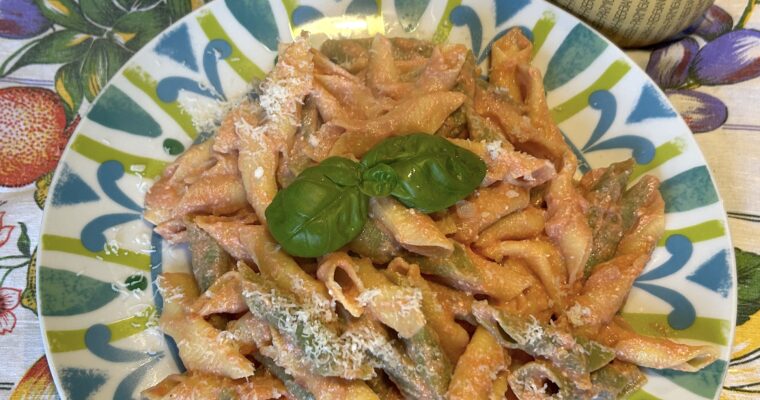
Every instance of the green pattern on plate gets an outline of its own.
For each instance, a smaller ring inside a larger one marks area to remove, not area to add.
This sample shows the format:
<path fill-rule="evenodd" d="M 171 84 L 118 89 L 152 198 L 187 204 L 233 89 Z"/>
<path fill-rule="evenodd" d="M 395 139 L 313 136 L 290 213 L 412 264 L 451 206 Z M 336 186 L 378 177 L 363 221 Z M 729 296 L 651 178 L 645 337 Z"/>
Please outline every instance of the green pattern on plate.
<path fill-rule="evenodd" d="M 667 320 L 668 314 L 638 313 L 623 313 L 622 316 L 625 321 L 629 323 L 636 332 L 643 335 L 672 338 L 673 339 L 690 339 L 703 341 L 722 345 L 726 345 L 729 339 L 728 336 L 730 329 L 730 321 L 721 319 L 701 317 L 697 317 L 693 325 L 686 329 L 680 330 L 676 330 L 670 327 Z"/>
<path fill-rule="evenodd" d="M 131 83 L 142 91 L 152 99 L 156 105 L 162 109 L 167 114 L 177 123 L 190 138 L 195 138 L 198 133 L 192 121 L 191 115 L 185 112 L 178 102 L 167 103 L 159 99 L 156 90 L 158 84 L 156 80 L 140 67 L 135 66 L 125 69 L 123 72 L 124 77 Z"/>
<path fill-rule="evenodd" d="M 111 343 L 134 335 L 143 331 L 150 326 L 154 326 L 155 308 L 150 307 L 145 309 L 142 313 L 113 322 L 106 325 L 111 332 Z M 46 333 L 51 352 L 57 353 L 81 350 L 86 349 L 85 340 L 85 335 L 88 329 L 76 329 L 72 330 L 47 330 Z"/>
<path fill-rule="evenodd" d="M 134 268 L 139 270 L 150 271 L 150 258 L 148 255 L 137 253 L 124 249 L 120 249 L 116 252 L 108 252 L 102 251 L 96 252 L 92 252 L 84 247 L 79 238 L 72 238 L 49 234 L 44 234 L 41 239 L 42 245 L 42 249 L 46 251 L 58 251 L 87 257 L 110 263 L 114 263 Z"/>
<path fill-rule="evenodd" d="M 151 179 L 156 177 L 161 174 L 168 164 L 167 162 L 126 153 L 101 143 L 83 134 L 79 134 L 71 145 L 71 148 L 80 154 L 96 162 L 101 163 L 111 160 L 115 160 L 121 162 L 126 173 L 144 176 Z M 134 165 L 136 169 L 131 168 Z M 142 170 L 142 172 L 135 172 Z"/>

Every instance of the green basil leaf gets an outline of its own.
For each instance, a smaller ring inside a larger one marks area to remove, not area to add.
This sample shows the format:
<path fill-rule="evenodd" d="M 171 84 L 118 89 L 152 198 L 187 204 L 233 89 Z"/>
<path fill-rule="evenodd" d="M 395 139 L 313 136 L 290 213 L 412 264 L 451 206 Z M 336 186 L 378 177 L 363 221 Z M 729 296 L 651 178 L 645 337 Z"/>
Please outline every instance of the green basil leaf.
<path fill-rule="evenodd" d="M 7 58 L 0 67 L 0 76 L 5 76 L 22 67 L 32 64 L 53 64 L 66 63 L 81 59 L 90 47 L 94 38 L 90 35 L 70 30 L 61 30 L 47 35 L 26 45 Z"/>
<path fill-rule="evenodd" d="M 400 180 L 390 194 L 406 205 L 426 213 L 443 210 L 469 195 L 481 184 L 486 173 L 486 164 L 475 154 L 454 144 L 443 138 L 427 134 L 419 133 L 406 136 L 394 137 L 385 140 L 377 145 L 364 156 L 361 163 L 366 169 L 371 169 L 378 164 L 386 164 L 394 169 Z"/>
<path fill-rule="evenodd" d="M 362 175 L 362 180 L 360 188 L 363 192 L 369 196 L 378 197 L 382 197 L 390 195 L 393 190 L 397 185 L 399 180 L 398 176 L 393 168 L 386 164 L 380 163 L 365 171 Z"/>
<path fill-rule="evenodd" d="M 346 158 L 340 157 L 331 157 L 322 161 L 318 166 L 323 168 L 309 168 L 303 171 L 299 178 L 303 175 L 305 177 L 313 176 L 318 177 L 324 176 L 339 186 L 355 186 L 359 184 L 361 177 L 360 173 L 361 169 L 359 164 Z"/>
<path fill-rule="evenodd" d="M 369 197 L 360 191 L 358 186 L 361 168 L 359 164 L 345 158 L 333 157 L 305 170 L 286 188 L 279 191 L 265 212 L 269 229 L 272 235 L 289 255 L 303 257 L 317 257 L 343 247 L 360 233 L 368 218 L 368 205 Z"/>

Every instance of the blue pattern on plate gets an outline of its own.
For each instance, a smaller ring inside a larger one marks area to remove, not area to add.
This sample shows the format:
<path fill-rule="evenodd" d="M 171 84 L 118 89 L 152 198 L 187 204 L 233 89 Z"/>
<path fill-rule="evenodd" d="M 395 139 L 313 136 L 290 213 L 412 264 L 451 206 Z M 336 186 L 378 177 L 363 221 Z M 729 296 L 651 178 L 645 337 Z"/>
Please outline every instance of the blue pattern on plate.
<path fill-rule="evenodd" d="M 162 132 L 161 127 L 148 113 L 126 94 L 117 87 L 112 85 L 108 87 L 100 96 L 98 100 L 92 107 L 88 113 L 88 118 L 103 125 L 116 130 L 140 136 L 156 137 L 160 136 Z"/>
<path fill-rule="evenodd" d="M 319 19 L 325 17 L 320 11 L 313 7 L 309 6 L 301 5 L 294 9 L 292 15 L 292 19 L 294 26 L 299 26 L 307 23 L 311 21 Z"/>
<path fill-rule="evenodd" d="M 626 123 L 635 123 L 654 118 L 671 118 L 677 115 L 675 112 L 652 84 L 648 84 L 643 87 L 636 106 L 627 119 Z"/>
<path fill-rule="evenodd" d="M 105 371 L 94 369 L 68 368 L 63 368 L 60 372 L 61 381 L 64 391 L 69 398 L 74 399 L 88 399 L 93 395 L 105 384 L 108 375 Z"/>
<path fill-rule="evenodd" d="M 269 0 L 225 0 L 225 4 L 237 21 L 256 39 L 272 51 L 276 51 L 279 38 L 279 33 L 278 28 Z"/>
<path fill-rule="evenodd" d="M 646 291 L 668 303 L 672 307 L 672 311 L 668 315 L 668 321 L 670 326 L 678 330 L 686 329 L 692 325 L 696 319 L 696 311 L 691 301 L 680 293 L 668 288 L 655 284 L 643 283 L 668 277 L 681 270 L 691 258 L 693 253 L 693 244 L 687 237 L 679 234 L 669 236 L 665 244 L 665 248 L 671 255 L 669 259 L 659 266 L 640 276 L 636 279 L 634 286 Z"/>
<path fill-rule="evenodd" d="M 57 183 L 53 191 L 52 198 L 52 206 L 58 206 L 71 205 L 96 201 L 101 199 L 93 189 L 75 172 L 65 163 L 63 163 Z"/>
<path fill-rule="evenodd" d="M 373 0 L 352 0 L 346 9 L 345 13 L 348 15 L 370 15 L 378 13 L 378 4 Z"/>
<path fill-rule="evenodd" d="M 728 258 L 729 256 L 727 250 L 721 250 L 707 261 L 698 267 L 696 271 L 687 277 L 687 279 L 722 295 L 722 297 L 727 298 L 732 285 Z"/>
<path fill-rule="evenodd" d="M 660 190 L 665 201 L 665 208 L 666 212 L 677 212 L 686 211 L 712 204 L 718 202 L 718 194 L 710 177 L 706 166 L 698 166 L 683 172 L 661 183 Z"/>
<path fill-rule="evenodd" d="M 591 132 L 573 132 L 571 124 L 564 126 L 573 138 L 582 137 L 586 142 L 581 150 L 565 135 L 569 145 L 578 158 L 581 173 L 591 169 L 583 153 L 614 149 L 629 149 L 639 164 L 646 164 L 654 159 L 655 151 L 652 141 L 633 124 L 655 118 L 678 118 L 662 97 L 640 72 L 628 75 L 642 91 L 631 107 L 623 107 L 610 90 L 588 90 L 588 106 L 599 112 L 599 120 Z M 90 202 L 106 211 L 93 217 L 69 237 L 79 237 L 83 246 L 93 252 L 101 252 L 106 244 L 104 233 L 108 228 L 141 218 L 140 198 L 123 188 L 124 167 L 119 161 L 107 160 L 100 165 L 94 180 L 77 167 L 64 164 L 52 195 L 52 212 L 72 205 Z M 727 298 L 733 289 L 726 249 L 721 249 L 706 262 L 696 265 L 693 255 L 696 244 L 682 234 L 672 234 L 664 244 L 670 258 L 637 279 L 634 286 L 666 301 L 672 307 L 667 321 L 673 329 L 686 329 L 694 324 L 700 302 L 693 293 L 673 291 L 676 272 L 688 270 L 687 279 Z M 172 64 L 170 75 L 157 82 L 156 93 L 161 101 L 174 103 L 182 90 L 213 99 L 226 100 L 218 63 L 232 56 L 232 44 L 221 39 L 198 40 L 190 35 L 190 28 L 197 25 L 197 20 L 190 17 L 145 48 L 176 61 L 180 68 Z M 167 346 L 153 355 L 111 343 L 111 330 L 99 322 L 86 326 L 86 352 L 126 367 L 117 367 L 118 374 L 67 367 L 64 361 L 55 360 L 64 391 L 74 398 L 108 394 L 98 392 L 109 379 L 118 382 L 113 398 L 132 398 L 149 370 L 170 354 L 178 370 L 184 371 L 175 343 L 167 337 Z M 561 12 L 543 3 L 527 0 L 496 0 L 485 5 L 473 2 L 456 6 L 448 17 L 453 26 L 466 28 L 476 60 L 485 61 L 495 40 L 517 24 L 508 22 L 524 10 L 534 7 L 540 12 L 524 14 L 555 17 Z M 546 89 L 550 91 L 571 82 L 576 85 L 578 75 L 599 59 L 608 47 L 605 41 L 580 23 L 563 17 L 548 30 L 549 40 L 563 40 L 558 50 L 550 57 L 545 77 Z M 145 108 L 111 84 L 93 107 L 88 119 L 117 130 L 134 134 L 133 139 L 154 149 L 152 137 L 175 148 L 186 148 L 191 140 L 160 137 L 168 128 L 157 125 L 159 109 Z M 689 170 L 664 181 L 662 190 L 668 204 L 668 212 L 685 211 L 715 203 L 717 194 L 702 163 L 677 155 L 668 162 L 687 163 Z M 227 26 L 231 35 L 247 33 L 270 50 L 276 51 L 280 30 L 272 8 L 281 6 L 265 0 L 226 0 L 211 4 L 204 12 L 227 8 L 242 28 Z M 289 16 L 294 27 L 343 10 L 347 14 L 370 15 L 379 13 L 379 0 L 354 0 L 338 5 L 312 2 L 308 5 L 298 5 Z M 413 30 L 429 8 L 429 0 L 405 2 L 395 0 L 386 7 L 394 7 L 404 29 Z M 153 232 L 150 240 L 154 250 L 150 255 L 151 292 L 157 312 L 161 313 L 162 299 L 155 284 L 156 278 L 163 270 L 162 239 Z M 711 397 L 725 368 L 725 362 L 717 363 L 689 379 L 706 379 L 704 396 Z M 89 307 L 73 305 L 70 310 L 96 310 L 109 302 L 84 295 Z M 618 128 L 613 138 L 610 133 L 617 116 L 626 116 L 623 135 Z M 527 27 L 536 22 L 519 20 L 520 27 L 532 41 L 533 33 Z M 114 103 L 140 108 L 116 115 Z M 95 286 L 110 290 L 110 284 L 84 276 L 80 282 L 97 281 Z M 52 272 L 68 274 L 72 272 L 42 267 L 40 271 L 42 278 Z M 679 385 L 686 375 L 661 374 Z M 39 289 L 43 294 L 55 285 L 43 278 Z M 577 95 L 589 82 L 583 82 L 571 88 Z M 708 213 L 696 223 L 721 218 Z M 146 129 L 127 126 L 126 121 L 143 123 Z M 118 86 L 129 85 L 122 75 L 117 75 Z M 43 311 L 56 301 L 48 299 L 41 303 Z M 61 312 L 68 305 L 58 304 L 60 310 L 51 308 L 52 312 Z M 55 260 L 43 251 L 40 259 Z M 496 14 L 483 19 L 478 13 L 491 13 Z M 496 26 L 485 26 L 483 21 L 494 21 Z M 106 199 L 92 188 L 99 186 Z M 654 172 L 668 176 L 666 168 Z M 241 48 L 242 53 L 250 56 L 249 49 Z M 270 62 L 268 54 L 260 66 Z M 444 41 L 450 33 L 444 30 Z"/>
<path fill-rule="evenodd" d="M 531 1 L 529 0 L 495 0 L 496 18 L 496 25 L 499 26 L 504 22 L 512 18 L 520 11 L 529 5 Z"/>
<path fill-rule="evenodd" d="M 607 48 L 608 44 L 597 34 L 593 32 L 583 24 L 577 24 L 570 32 L 550 60 L 544 79 L 545 89 L 549 91 L 553 90 L 563 85 L 583 71 L 587 69 L 592 62 L 597 59 L 602 52 Z"/>
<path fill-rule="evenodd" d="M 185 66 L 191 70 L 197 72 L 198 66 L 196 59 L 193 53 L 192 43 L 188 29 L 187 24 L 182 24 L 177 27 L 168 31 L 165 35 L 161 36 L 155 48 L 156 53 L 166 56 L 175 61 Z"/>

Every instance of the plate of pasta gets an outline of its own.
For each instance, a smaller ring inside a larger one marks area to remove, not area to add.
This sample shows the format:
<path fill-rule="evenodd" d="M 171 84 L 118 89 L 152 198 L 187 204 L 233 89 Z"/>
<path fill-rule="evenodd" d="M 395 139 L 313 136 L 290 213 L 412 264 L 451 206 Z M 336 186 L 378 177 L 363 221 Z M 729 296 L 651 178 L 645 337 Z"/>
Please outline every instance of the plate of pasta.
<path fill-rule="evenodd" d="M 723 207 L 703 158 L 686 125 L 650 79 L 617 48 L 579 20 L 543 1 L 422 0 L 410 2 L 217 0 L 193 12 L 146 45 L 105 87 L 72 137 L 51 186 L 41 237 L 37 276 L 39 311 L 47 355 L 59 392 L 64 398 L 223 399 L 717 399 L 725 373 L 735 319 L 736 277 Z"/>

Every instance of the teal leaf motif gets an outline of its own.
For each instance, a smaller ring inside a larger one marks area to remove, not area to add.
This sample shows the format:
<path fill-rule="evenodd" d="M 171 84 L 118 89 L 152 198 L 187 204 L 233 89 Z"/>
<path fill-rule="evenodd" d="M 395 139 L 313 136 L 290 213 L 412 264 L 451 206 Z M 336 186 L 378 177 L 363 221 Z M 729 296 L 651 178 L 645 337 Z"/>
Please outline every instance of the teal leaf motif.
<path fill-rule="evenodd" d="M 737 248 L 735 248 L 738 288 L 738 298 L 737 325 L 741 325 L 748 321 L 751 316 L 760 310 L 760 255 Z"/>
<path fill-rule="evenodd" d="M 570 32 L 552 57 L 548 65 L 546 75 L 544 79 L 545 89 L 549 91 L 556 89 L 569 81 L 587 68 L 606 48 L 607 44 L 601 37 L 590 30 L 582 24 L 577 24 Z"/>
<path fill-rule="evenodd" d="M 410 32 L 416 29 L 422 16 L 430 3 L 430 0 L 395 0 L 394 2 L 399 21 L 406 32 Z"/>
<path fill-rule="evenodd" d="M 129 133 L 137 136 L 156 137 L 160 136 L 162 132 L 161 127 L 144 109 L 116 86 L 110 85 L 88 113 L 88 118 L 98 123 L 107 127 Z"/>
<path fill-rule="evenodd" d="M 351 15 L 370 15 L 374 14 L 378 12 L 378 6 L 375 0 L 353 0 L 346 9 L 346 14 Z"/>
<path fill-rule="evenodd" d="M 46 290 L 38 292 L 42 315 L 49 316 L 70 316 L 88 312 L 98 309 L 107 304 L 119 295 L 112 288 L 111 283 L 101 281 L 82 275 L 67 271 L 42 266 L 39 270 L 39 284 Z"/>
<path fill-rule="evenodd" d="M 237 20 L 256 39 L 272 51 L 276 50 L 279 37 L 278 29 L 269 0 L 225 0 L 226 5 Z"/>
<path fill-rule="evenodd" d="M 665 212 L 678 212 L 691 210 L 700 207 L 712 204 L 718 201 L 718 196 L 706 166 L 699 166 L 686 171 L 664 181 L 661 186 L 660 190 L 666 205 Z"/>
<path fill-rule="evenodd" d="M 713 398 L 718 390 L 721 386 L 721 381 L 727 366 L 724 360 L 718 360 L 697 372 L 686 372 L 666 369 L 660 370 L 646 369 L 647 371 L 664 377 L 679 386 L 699 396 L 706 398 Z"/>

